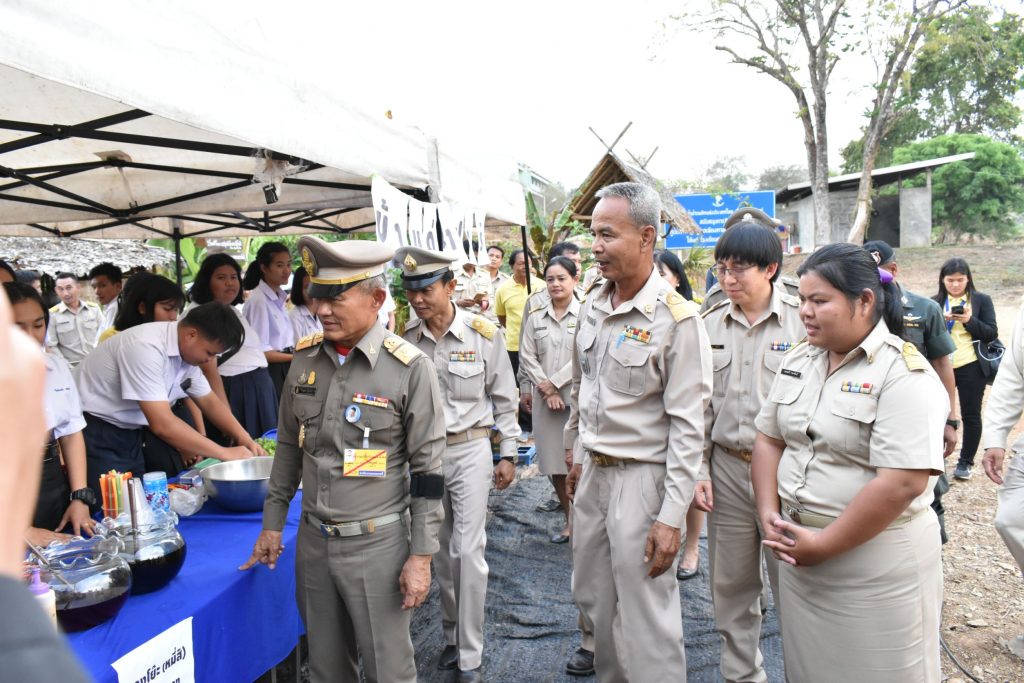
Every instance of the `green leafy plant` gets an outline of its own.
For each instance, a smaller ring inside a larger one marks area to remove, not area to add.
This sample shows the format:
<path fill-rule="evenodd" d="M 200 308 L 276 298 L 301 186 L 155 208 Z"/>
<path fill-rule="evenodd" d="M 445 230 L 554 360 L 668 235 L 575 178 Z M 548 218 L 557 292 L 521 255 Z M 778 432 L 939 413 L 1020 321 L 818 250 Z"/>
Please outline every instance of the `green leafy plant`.
<path fill-rule="evenodd" d="M 575 234 L 580 234 L 586 230 L 584 224 L 572 218 L 572 202 L 567 202 L 566 206 L 559 211 L 554 211 L 547 217 L 538 207 L 532 194 L 528 193 L 525 196 L 528 234 L 537 258 L 532 261 L 533 270 L 538 277 L 543 277 L 543 270 L 548 259 L 551 248 L 556 244 Z"/>

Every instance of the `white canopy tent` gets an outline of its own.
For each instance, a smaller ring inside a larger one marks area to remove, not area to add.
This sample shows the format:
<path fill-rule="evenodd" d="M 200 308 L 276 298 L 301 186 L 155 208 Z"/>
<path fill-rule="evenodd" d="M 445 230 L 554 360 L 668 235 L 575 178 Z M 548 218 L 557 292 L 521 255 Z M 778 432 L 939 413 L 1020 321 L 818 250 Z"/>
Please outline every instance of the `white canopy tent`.
<path fill-rule="evenodd" d="M 282 70 L 274 58 L 275 46 L 253 51 L 232 38 L 243 32 L 261 31 L 260 22 L 231 3 L 141 3 L 110 0 L 100 3 L 51 4 L 36 0 L 6 0 L 0 8 L 0 235 L 147 238 L 362 230 L 374 226 L 369 180 L 375 173 L 422 201 L 451 201 L 486 211 L 490 224 L 523 224 L 526 214 L 514 167 L 492 174 L 465 166 L 419 129 L 390 120 L 385 112 L 366 112 L 358 103 L 359 93 L 341 77 L 329 83 Z"/>

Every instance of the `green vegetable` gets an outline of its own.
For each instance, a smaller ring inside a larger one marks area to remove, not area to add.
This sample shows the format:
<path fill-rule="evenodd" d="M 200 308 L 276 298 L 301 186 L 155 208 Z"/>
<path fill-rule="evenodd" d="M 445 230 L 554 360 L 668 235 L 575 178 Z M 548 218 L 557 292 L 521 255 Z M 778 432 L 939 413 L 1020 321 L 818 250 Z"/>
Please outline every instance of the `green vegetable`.
<path fill-rule="evenodd" d="M 272 439 L 260 438 L 255 439 L 256 443 L 262 447 L 266 452 L 268 456 L 274 456 L 276 451 L 277 441 Z"/>

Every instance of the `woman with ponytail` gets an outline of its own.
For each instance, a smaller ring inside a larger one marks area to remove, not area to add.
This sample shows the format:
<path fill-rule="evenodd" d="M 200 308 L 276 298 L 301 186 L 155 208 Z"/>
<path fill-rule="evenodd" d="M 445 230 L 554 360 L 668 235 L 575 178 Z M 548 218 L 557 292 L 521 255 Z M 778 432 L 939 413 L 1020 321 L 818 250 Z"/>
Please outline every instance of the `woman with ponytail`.
<path fill-rule="evenodd" d="M 259 248 L 255 260 L 250 263 L 243 278 L 243 288 L 251 293 L 243 306 L 243 315 L 262 343 L 262 349 L 268 363 L 268 368 L 275 390 L 275 406 L 279 400 L 283 384 L 289 368 L 296 340 L 290 318 L 286 308 L 287 295 L 282 289 L 289 281 L 292 271 L 291 255 L 286 245 L 279 242 L 266 242 Z"/>
<path fill-rule="evenodd" d="M 779 596 L 787 677 L 792 680 L 868 681 L 881 682 L 940 681 L 939 631 L 942 596 L 942 567 L 937 519 L 929 506 L 932 496 L 930 478 L 943 472 L 943 429 L 949 398 L 931 367 L 914 346 L 899 337 L 903 326 L 901 303 L 890 273 L 879 270 L 873 258 L 857 245 L 832 243 L 816 252 L 799 267 L 800 314 L 808 339 L 787 354 L 756 422 L 758 432 L 753 453 L 752 480 L 766 546 L 780 561 Z"/>

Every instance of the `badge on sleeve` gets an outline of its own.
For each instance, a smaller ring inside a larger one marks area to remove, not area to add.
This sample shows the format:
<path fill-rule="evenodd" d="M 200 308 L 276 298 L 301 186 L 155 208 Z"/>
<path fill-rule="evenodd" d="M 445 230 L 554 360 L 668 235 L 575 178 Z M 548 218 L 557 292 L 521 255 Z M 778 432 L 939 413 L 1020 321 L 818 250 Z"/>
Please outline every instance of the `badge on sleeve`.
<path fill-rule="evenodd" d="M 345 420 L 350 423 L 356 423 L 360 419 L 361 415 L 361 411 L 359 407 L 354 404 L 350 404 L 345 411 Z"/>

